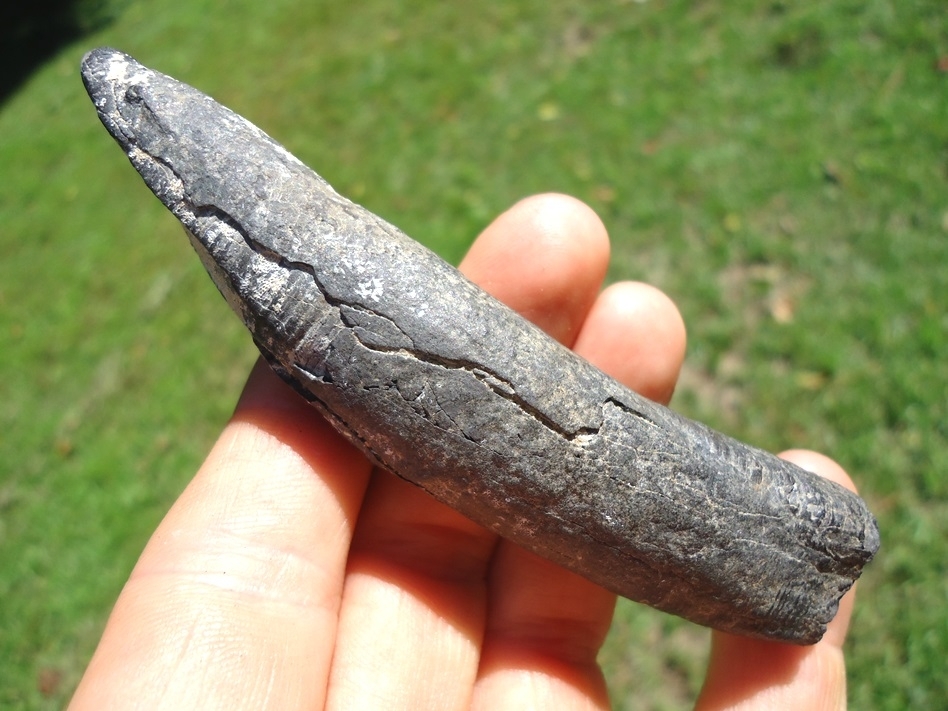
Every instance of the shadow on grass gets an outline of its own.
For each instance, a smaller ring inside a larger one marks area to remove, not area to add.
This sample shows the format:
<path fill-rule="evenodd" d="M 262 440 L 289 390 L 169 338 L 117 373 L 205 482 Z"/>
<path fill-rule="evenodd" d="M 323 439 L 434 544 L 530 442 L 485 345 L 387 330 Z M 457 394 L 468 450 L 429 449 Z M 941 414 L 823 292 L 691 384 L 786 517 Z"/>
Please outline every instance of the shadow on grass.
<path fill-rule="evenodd" d="M 7 2 L 0 11 L 0 105 L 6 102 L 29 77 L 33 71 L 54 55 L 60 48 L 88 33 L 101 28 L 116 18 L 127 0 L 36 0 L 32 2 Z"/>

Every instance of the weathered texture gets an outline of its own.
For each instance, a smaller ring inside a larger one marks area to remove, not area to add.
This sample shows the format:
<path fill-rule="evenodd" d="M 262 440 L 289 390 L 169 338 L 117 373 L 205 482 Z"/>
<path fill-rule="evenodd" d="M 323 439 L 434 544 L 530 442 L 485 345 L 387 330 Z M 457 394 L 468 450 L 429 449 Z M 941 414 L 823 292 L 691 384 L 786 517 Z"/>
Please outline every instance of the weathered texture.
<path fill-rule="evenodd" d="M 273 368 L 374 461 L 495 532 L 622 595 L 715 628 L 763 638 L 810 644 L 820 639 L 841 598 L 879 546 L 876 523 L 858 496 L 769 454 L 732 440 L 635 394 L 578 357 L 475 286 L 445 262 L 378 217 L 338 195 L 328 184 L 258 129 L 193 88 L 145 68 L 120 52 L 100 48 L 86 56 L 81 73 L 101 119 L 156 195 L 186 227 L 208 271 Z"/>

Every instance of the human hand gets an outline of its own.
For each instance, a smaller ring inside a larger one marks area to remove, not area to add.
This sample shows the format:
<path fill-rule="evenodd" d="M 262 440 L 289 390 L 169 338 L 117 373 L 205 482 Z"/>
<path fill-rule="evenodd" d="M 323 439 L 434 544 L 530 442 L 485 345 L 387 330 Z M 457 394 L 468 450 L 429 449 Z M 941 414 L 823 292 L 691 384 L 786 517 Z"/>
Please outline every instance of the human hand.
<path fill-rule="evenodd" d="M 609 708 L 606 687 L 596 659 L 610 624 L 614 595 L 491 534 L 408 484 L 372 466 L 263 364 L 257 363 L 232 418 L 203 466 L 151 538 L 118 601 L 70 708 L 304 709 Z M 639 283 L 620 283 L 599 292 L 610 254 L 605 229 L 589 208 L 567 197 L 546 195 L 527 199 L 499 217 L 474 244 L 460 268 L 474 281 L 621 382 L 655 400 L 668 402 L 684 355 L 685 331 L 676 307 L 659 291 Z M 823 641 L 809 648 L 715 634 L 708 674 L 699 708 L 842 708 L 845 704 L 845 677 L 841 647 L 851 609 L 850 594 Z M 793 451 L 787 458 L 850 486 L 840 467 L 818 455 Z"/>

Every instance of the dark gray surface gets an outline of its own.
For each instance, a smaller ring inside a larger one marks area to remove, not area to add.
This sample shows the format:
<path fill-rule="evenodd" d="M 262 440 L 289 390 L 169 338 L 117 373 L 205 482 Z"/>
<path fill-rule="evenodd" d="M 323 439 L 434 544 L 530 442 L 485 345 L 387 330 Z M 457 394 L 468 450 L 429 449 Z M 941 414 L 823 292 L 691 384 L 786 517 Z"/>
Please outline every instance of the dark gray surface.
<path fill-rule="evenodd" d="M 81 73 L 100 117 L 154 192 L 186 227 L 206 268 L 273 368 L 374 461 L 499 534 L 622 595 L 712 627 L 736 633 L 806 644 L 819 640 L 839 601 L 879 546 L 875 521 L 857 495 L 768 454 L 726 437 L 635 394 L 578 357 L 469 282 L 447 263 L 373 214 L 347 200 L 257 128 L 194 89 L 144 67 L 116 50 L 98 49 L 86 56 Z"/>

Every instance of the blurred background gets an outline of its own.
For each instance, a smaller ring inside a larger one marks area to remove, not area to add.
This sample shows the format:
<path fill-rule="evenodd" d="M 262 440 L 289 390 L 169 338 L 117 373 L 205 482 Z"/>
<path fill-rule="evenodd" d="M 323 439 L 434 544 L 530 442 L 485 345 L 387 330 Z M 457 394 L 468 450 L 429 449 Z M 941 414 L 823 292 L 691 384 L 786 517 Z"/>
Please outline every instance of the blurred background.
<path fill-rule="evenodd" d="M 652 281 L 676 299 L 690 329 L 687 361 L 673 407 L 743 440 L 774 451 L 799 446 L 828 452 L 850 472 L 881 523 L 883 549 L 862 579 L 848 647 L 850 700 L 857 709 L 942 709 L 948 694 L 948 475 L 948 314 L 948 15 L 943 0 L 843 0 L 832 2 L 507 0 L 501 3 L 170 0 L 77 0 L 4 10 L 0 119 L 0 708 L 49 710 L 64 705 L 87 662 L 113 602 L 152 529 L 190 478 L 232 409 L 256 350 L 204 273 L 176 222 L 154 199 L 100 125 L 79 80 L 78 63 L 85 50 L 107 43 L 208 93 L 259 125 L 348 195 L 455 262 L 491 218 L 521 197 L 540 191 L 567 191 L 594 206 L 611 232 L 614 253 L 610 278 Z M 631 603 L 621 603 L 603 659 L 617 709 L 688 709 L 702 681 L 708 631 Z"/>

